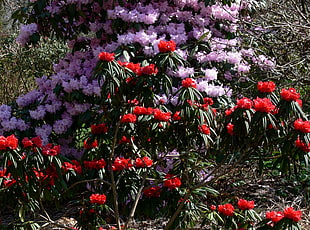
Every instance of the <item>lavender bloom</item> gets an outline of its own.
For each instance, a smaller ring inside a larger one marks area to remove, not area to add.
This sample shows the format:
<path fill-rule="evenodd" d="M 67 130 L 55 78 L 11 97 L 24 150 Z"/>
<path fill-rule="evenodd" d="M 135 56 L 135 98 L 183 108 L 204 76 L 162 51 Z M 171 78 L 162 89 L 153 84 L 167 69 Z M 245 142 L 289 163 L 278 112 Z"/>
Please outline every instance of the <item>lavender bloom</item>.
<path fill-rule="evenodd" d="M 202 70 L 205 74 L 204 80 L 205 79 L 208 81 L 216 80 L 217 78 L 218 72 L 216 68 L 211 68 L 213 69 L 204 69 Z"/>
<path fill-rule="evenodd" d="M 20 32 L 17 38 L 16 39 L 17 42 L 23 46 L 25 46 L 30 40 L 30 36 L 38 31 L 38 25 L 35 23 L 30 23 L 32 24 L 25 25 L 21 25 L 20 30 Z"/>

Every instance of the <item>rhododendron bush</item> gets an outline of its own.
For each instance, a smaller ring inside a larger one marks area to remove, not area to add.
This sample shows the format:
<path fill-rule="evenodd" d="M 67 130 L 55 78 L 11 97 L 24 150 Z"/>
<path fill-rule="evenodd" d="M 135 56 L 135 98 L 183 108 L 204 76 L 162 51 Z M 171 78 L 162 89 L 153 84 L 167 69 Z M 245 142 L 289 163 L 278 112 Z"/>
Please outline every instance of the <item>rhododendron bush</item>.
<path fill-rule="evenodd" d="M 24 45 L 36 44 L 42 36 L 54 36 L 67 42 L 71 50 L 66 57 L 54 65 L 55 75 L 37 78 L 38 88 L 20 97 L 11 105 L 0 105 L 0 131 L 1 171 L 0 175 L 1 193 L 7 196 L 13 196 L 19 209 L 21 226 L 29 224 L 25 219 L 25 213 L 39 214 L 49 223 L 53 223 L 44 207 L 44 203 L 52 200 L 75 199 L 80 205 L 78 227 L 85 229 L 96 229 L 108 223 L 128 228 L 135 218 L 168 218 L 166 229 L 202 225 L 226 226 L 226 229 L 256 229 L 251 223 L 260 222 L 261 227 L 272 226 L 298 226 L 301 214 L 288 209 L 274 222 L 274 213 L 268 213 L 265 223 L 254 210 L 254 201 L 238 200 L 238 213 L 232 204 L 211 204 L 206 201 L 219 193 L 212 187 L 217 179 L 249 161 L 261 165 L 272 158 L 275 167 L 286 173 L 308 162 L 310 146 L 309 139 L 310 128 L 308 119 L 302 110 L 302 99 L 296 88 L 281 89 L 273 82 L 264 80 L 264 73 L 274 66 L 272 59 L 258 54 L 242 40 L 239 24 L 244 20 L 249 20 L 250 1 L 113 1 L 109 0 L 61 1 L 32 0 L 26 7 L 15 13 L 14 17 L 24 23 L 17 41 Z M 240 94 L 243 87 L 252 89 L 248 95 Z"/>

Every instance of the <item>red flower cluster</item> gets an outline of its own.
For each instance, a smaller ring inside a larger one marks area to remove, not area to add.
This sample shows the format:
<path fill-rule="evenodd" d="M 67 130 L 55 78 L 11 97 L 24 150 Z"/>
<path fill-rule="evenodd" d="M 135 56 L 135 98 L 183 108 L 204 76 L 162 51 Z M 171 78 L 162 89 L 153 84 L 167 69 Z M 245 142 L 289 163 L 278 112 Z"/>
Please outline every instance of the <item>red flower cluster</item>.
<path fill-rule="evenodd" d="M 126 114 L 121 117 L 121 123 L 135 123 L 137 119 L 137 118 L 135 114 L 128 113 L 130 114 Z"/>
<path fill-rule="evenodd" d="M 198 127 L 198 129 L 199 131 L 207 135 L 209 135 L 211 132 L 209 127 L 205 124 L 204 124 Z"/>
<path fill-rule="evenodd" d="M 127 63 L 129 62 L 124 62 L 118 61 L 118 64 L 129 69 L 135 73 L 135 74 L 139 75 L 140 71 L 141 71 L 141 67 L 140 63 L 136 63 L 136 64 L 131 62 Z"/>
<path fill-rule="evenodd" d="M 300 149 L 305 152 L 310 152 L 310 143 L 308 143 L 308 144 L 300 140 L 299 136 L 295 142 L 296 147 Z"/>
<path fill-rule="evenodd" d="M 150 64 L 150 65 L 142 67 L 140 69 L 138 73 L 139 77 L 141 75 L 151 75 L 155 74 L 155 76 L 158 72 L 158 71 L 157 67 L 153 64 Z"/>
<path fill-rule="evenodd" d="M 114 55 L 115 55 L 114 53 L 102 52 L 100 54 L 99 52 L 98 58 L 99 56 L 99 60 L 111 62 L 112 61 L 115 59 Z"/>
<path fill-rule="evenodd" d="M 84 146 L 85 149 L 89 149 L 98 147 L 98 142 L 99 141 L 95 140 L 91 143 L 89 141 L 91 140 L 88 139 L 83 142 Z"/>
<path fill-rule="evenodd" d="M 301 220 L 302 212 L 300 210 L 296 210 L 296 212 L 293 207 L 287 207 L 286 209 L 285 207 L 283 214 L 284 214 L 284 218 L 287 218 L 293 220 L 295 222 L 299 222 L 297 221 Z"/>
<path fill-rule="evenodd" d="M 253 103 L 251 99 L 244 97 L 242 98 L 237 100 L 237 103 L 236 108 L 245 109 L 251 109 L 253 105 Z"/>
<path fill-rule="evenodd" d="M 193 87 L 191 88 L 196 88 L 197 86 L 197 84 L 195 80 L 191 78 L 187 78 L 183 80 L 182 81 L 182 87 L 186 88 Z"/>
<path fill-rule="evenodd" d="M 155 187 L 151 187 L 147 189 L 143 190 L 143 194 L 147 197 L 160 197 L 161 191 L 161 187 L 157 186 L 153 186 Z"/>
<path fill-rule="evenodd" d="M 114 161 L 114 163 L 112 165 L 112 170 L 115 171 L 119 171 L 124 169 L 128 169 L 133 167 L 133 164 L 131 163 L 131 159 L 126 159 L 122 157 L 117 157 Z"/>
<path fill-rule="evenodd" d="M 139 168 L 150 167 L 153 165 L 153 161 L 148 157 L 147 156 L 140 158 L 137 158 L 135 161 L 135 166 Z"/>
<path fill-rule="evenodd" d="M 175 51 L 176 47 L 176 43 L 175 42 L 171 40 L 172 41 L 165 41 L 161 40 L 158 45 L 158 48 L 161 53 L 173 51 Z"/>
<path fill-rule="evenodd" d="M 94 169 L 98 170 L 104 168 L 106 165 L 106 163 L 104 159 L 99 159 L 101 160 L 84 161 L 84 164 L 85 168 L 90 169 Z"/>
<path fill-rule="evenodd" d="M 104 204 L 106 201 L 106 195 L 102 194 L 92 194 L 90 197 L 90 203 L 95 204 Z"/>
<path fill-rule="evenodd" d="M 133 114 L 138 115 L 149 115 L 153 114 L 154 109 L 150 107 L 147 108 L 142 106 L 136 106 L 133 111 Z"/>
<path fill-rule="evenodd" d="M 305 133 L 310 133 L 310 121 L 304 121 L 300 118 L 294 121 L 294 128 L 299 131 Z"/>
<path fill-rule="evenodd" d="M 174 121 L 178 121 L 181 120 L 180 111 L 176 111 L 173 116 L 174 117 L 172 117 Z"/>
<path fill-rule="evenodd" d="M 95 125 L 97 124 L 95 124 L 91 125 L 91 133 L 95 134 L 99 134 L 106 133 L 108 132 L 108 128 L 106 124 L 104 123 L 100 124 Z"/>
<path fill-rule="evenodd" d="M 41 148 L 42 146 L 42 139 L 38 136 L 36 137 L 34 137 L 30 139 L 27 137 L 23 138 L 22 143 L 24 148 L 33 147 L 37 147 Z"/>
<path fill-rule="evenodd" d="M 274 113 L 276 111 L 276 107 L 271 101 L 269 98 L 257 98 L 253 100 L 254 104 L 254 108 L 257 112 L 268 113 Z"/>
<path fill-rule="evenodd" d="M 244 199 L 239 199 L 238 202 L 238 208 L 242 210 L 249 210 L 254 208 L 254 201 L 248 201 Z"/>
<path fill-rule="evenodd" d="M 79 174 L 83 173 L 82 172 L 82 168 L 80 164 L 81 163 L 76 160 L 72 160 L 72 163 L 68 162 L 64 162 L 62 166 L 62 169 L 66 172 L 70 170 L 73 170 Z"/>
<path fill-rule="evenodd" d="M 296 211 L 295 211 L 293 207 L 286 207 L 283 212 L 279 211 L 275 211 L 267 212 L 266 214 L 266 218 L 270 220 L 275 223 L 276 223 L 283 219 L 284 218 L 290 219 L 294 221 L 295 222 L 297 222 L 301 220 L 302 213 L 300 210 Z"/>
<path fill-rule="evenodd" d="M 42 154 L 45 156 L 55 156 L 59 154 L 60 154 L 60 145 L 54 145 L 50 143 L 42 147 Z"/>
<path fill-rule="evenodd" d="M 295 88 L 290 88 L 288 89 L 282 89 L 280 94 L 283 100 L 288 101 L 296 101 L 300 98 L 300 94 L 298 93 L 297 92 Z"/>
<path fill-rule="evenodd" d="M 234 134 L 234 124 L 230 123 L 228 124 L 227 124 L 226 128 L 229 135 L 233 136 Z"/>
<path fill-rule="evenodd" d="M 13 149 L 17 149 L 18 145 L 18 140 L 15 136 L 14 134 L 7 137 L 1 136 L 0 137 L 0 150 Z"/>
<path fill-rule="evenodd" d="M 228 203 L 223 205 L 218 205 L 218 212 L 224 214 L 226 216 L 233 216 L 234 214 L 234 208 L 232 204 Z"/>
<path fill-rule="evenodd" d="M 166 187 L 171 188 L 169 189 L 174 189 L 181 186 L 182 183 L 180 178 L 178 177 L 173 176 L 175 175 L 170 174 L 166 174 L 165 179 L 168 179 L 166 180 L 165 180 L 163 185 Z"/>
<path fill-rule="evenodd" d="M 158 109 L 154 109 L 153 113 L 155 121 L 156 120 L 161 121 L 165 121 L 165 122 L 169 121 L 169 120 L 171 117 L 171 113 L 169 112 L 164 112 Z"/>
<path fill-rule="evenodd" d="M 260 81 L 259 83 L 258 81 L 257 88 L 260 92 L 266 93 L 269 93 L 274 91 L 276 87 L 275 83 L 271 81 L 265 82 Z"/>

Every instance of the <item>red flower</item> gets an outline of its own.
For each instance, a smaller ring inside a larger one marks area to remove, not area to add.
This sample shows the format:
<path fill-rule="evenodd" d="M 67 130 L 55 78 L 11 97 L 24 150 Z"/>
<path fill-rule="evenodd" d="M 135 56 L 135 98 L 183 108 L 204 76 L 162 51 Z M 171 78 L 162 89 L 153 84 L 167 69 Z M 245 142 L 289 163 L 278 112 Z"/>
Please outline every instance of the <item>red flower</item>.
<path fill-rule="evenodd" d="M 191 88 L 196 88 L 197 86 L 197 84 L 195 80 L 191 78 L 187 78 L 183 80 L 182 81 L 182 87 L 186 88 L 193 87 Z"/>
<path fill-rule="evenodd" d="M 176 47 L 176 46 L 175 42 L 171 40 L 172 41 L 165 41 L 161 40 L 158 45 L 159 51 L 162 53 L 166 52 L 175 51 Z"/>
<path fill-rule="evenodd" d="M 310 152 L 310 143 L 306 144 L 305 142 L 301 141 L 299 137 L 298 137 L 296 141 L 295 142 L 296 147 L 302 150 L 302 151 L 309 152 Z"/>
<path fill-rule="evenodd" d="M 300 118 L 294 121 L 294 127 L 295 129 L 304 133 L 310 133 L 310 121 L 304 121 Z"/>
<path fill-rule="evenodd" d="M 84 147 L 85 149 L 89 149 L 98 147 L 98 142 L 99 141 L 95 140 L 91 143 L 89 143 L 89 139 L 86 140 L 82 143 L 84 143 Z"/>
<path fill-rule="evenodd" d="M 131 162 L 131 159 L 126 159 L 122 157 L 117 157 L 114 161 L 114 163 L 112 165 L 112 170 L 115 171 L 119 171 L 124 169 L 128 169 L 132 167 L 133 166 Z"/>
<path fill-rule="evenodd" d="M 225 115 L 228 116 L 232 114 L 235 110 L 237 107 L 237 106 L 230 108 L 226 110 L 225 111 Z"/>
<path fill-rule="evenodd" d="M 296 102 L 300 105 L 298 106 L 302 107 L 302 100 L 301 99 L 297 99 Z"/>
<path fill-rule="evenodd" d="M 295 222 L 299 222 L 297 221 L 301 220 L 302 212 L 300 210 L 296 211 L 295 211 L 293 207 L 289 207 L 285 208 L 285 209 L 283 213 L 285 218 L 287 218 L 293 220 Z"/>
<path fill-rule="evenodd" d="M 282 89 L 280 94 L 283 100 L 290 101 L 296 101 L 300 98 L 300 94 L 298 93 L 297 92 L 295 88 L 290 88 L 288 89 Z"/>
<path fill-rule="evenodd" d="M 7 144 L 8 148 L 13 149 L 17 149 L 18 145 L 18 140 L 15 136 L 14 134 L 7 137 Z"/>
<path fill-rule="evenodd" d="M 144 157 L 141 159 L 142 158 L 137 158 L 135 162 L 135 166 L 138 167 L 144 168 L 145 167 L 151 167 L 153 164 L 152 158 L 151 160 L 150 158 L 146 156 Z"/>
<path fill-rule="evenodd" d="M 284 219 L 284 214 L 282 212 L 278 211 L 279 212 L 273 211 L 269 212 L 266 213 L 266 218 L 271 220 L 271 221 L 275 223 L 279 222 L 283 217 Z"/>
<path fill-rule="evenodd" d="M 269 98 L 257 98 L 253 100 L 254 104 L 254 108 L 257 112 L 270 113 L 274 112 L 276 108 L 277 107 L 273 104 Z"/>
<path fill-rule="evenodd" d="M 106 201 L 106 195 L 102 194 L 92 194 L 90 197 L 90 203 L 95 204 L 104 204 Z"/>
<path fill-rule="evenodd" d="M 138 115 L 149 115 L 153 113 L 153 108 L 150 107 L 148 108 L 140 106 L 136 106 L 133 111 L 133 114 Z"/>
<path fill-rule="evenodd" d="M 4 180 L 3 183 L 5 187 L 9 187 L 15 184 L 16 182 L 16 180 L 14 179 L 10 179 L 8 180 Z"/>
<path fill-rule="evenodd" d="M 91 133 L 96 134 L 98 134 L 107 133 L 108 129 L 107 125 L 103 123 L 102 124 L 94 125 L 96 124 L 91 125 Z"/>
<path fill-rule="evenodd" d="M 173 116 L 173 120 L 177 121 L 181 120 L 180 111 L 176 111 L 174 115 Z"/>
<path fill-rule="evenodd" d="M 218 208 L 214 205 L 211 205 L 210 208 L 210 210 L 214 211 Z"/>
<path fill-rule="evenodd" d="M 38 137 L 33 137 L 31 140 L 35 146 L 40 148 L 41 146 L 42 148 L 42 140 L 40 136 L 36 136 Z"/>
<path fill-rule="evenodd" d="M 111 62 L 112 61 L 115 59 L 114 56 L 115 54 L 114 53 L 102 52 L 98 54 L 98 56 L 100 60 L 105 61 Z"/>
<path fill-rule="evenodd" d="M 72 160 L 72 163 L 68 162 L 63 162 L 62 169 L 66 172 L 70 170 L 73 170 L 79 174 L 83 173 L 82 172 L 82 169 L 78 161 L 74 160 Z"/>
<path fill-rule="evenodd" d="M 238 205 L 239 209 L 243 210 L 247 210 L 255 208 L 254 207 L 254 201 L 248 201 L 243 199 L 239 199 L 238 201 Z"/>
<path fill-rule="evenodd" d="M 120 141 L 119 139 L 119 144 L 127 143 L 131 143 L 132 139 L 133 141 L 134 139 L 132 136 L 131 138 L 124 136 L 123 135 Z"/>
<path fill-rule="evenodd" d="M 213 99 L 208 97 L 207 97 L 203 99 L 204 103 L 208 105 L 213 105 L 214 103 Z"/>
<path fill-rule="evenodd" d="M 174 175 L 170 174 L 166 174 L 165 178 L 168 179 L 164 181 L 164 186 L 170 188 L 170 189 L 174 189 L 181 186 L 182 183 L 180 178 L 178 177 L 174 177 Z M 172 179 L 169 179 L 170 178 Z"/>
<path fill-rule="evenodd" d="M 134 72 L 134 73 L 138 75 L 140 72 L 141 68 L 140 63 L 134 64 L 136 63 L 129 62 L 131 63 L 126 62 L 122 62 L 118 61 L 118 64 L 127 68 Z"/>
<path fill-rule="evenodd" d="M 143 194 L 147 197 L 160 197 L 161 191 L 161 187 L 157 186 L 153 186 L 155 187 L 151 187 L 147 189 L 143 190 Z"/>
<path fill-rule="evenodd" d="M 106 165 L 106 163 L 104 159 L 99 159 L 101 160 L 84 161 L 84 164 L 85 168 L 90 169 L 94 169 L 98 170 L 104 168 Z"/>
<path fill-rule="evenodd" d="M 55 156 L 59 154 L 60 154 L 60 145 L 55 145 L 54 147 L 54 145 L 50 143 L 42 147 L 42 154 L 45 156 Z"/>
<path fill-rule="evenodd" d="M 138 75 L 149 75 L 156 74 L 158 73 L 158 69 L 157 68 L 154 64 L 150 64 L 150 65 L 142 67 L 141 67 L 139 72 Z"/>
<path fill-rule="evenodd" d="M 228 203 L 223 205 L 218 205 L 218 212 L 224 214 L 226 216 L 233 216 L 234 214 L 234 208 L 232 204 Z"/>
<path fill-rule="evenodd" d="M 202 125 L 198 127 L 199 131 L 207 135 L 211 134 L 210 133 L 210 128 L 205 124 Z"/>
<path fill-rule="evenodd" d="M 229 135 L 233 136 L 234 134 L 234 124 L 230 123 L 228 124 L 227 124 L 226 128 Z"/>
<path fill-rule="evenodd" d="M 0 136 L 0 150 L 6 150 L 7 146 L 7 138 L 3 136 Z"/>
<path fill-rule="evenodd" d="M 153 113 L 154 115 L 154 119 L 160 121 L 169 121 L 169 120 L 171 117 L 171 113 L 169 112 L 162 112 L 162 111 L 158 109 L 154 109 Z"/>
<path fill-rule="evenodd" d="M 136 115 L 134 114 L 128 113 L 130 114 L 127 114 L 123 115 L 121 119 L 121 123 L 135 123 L 137 119 Z"/>
<path fill-rule="evenodd" d="M 34 144 L 33 143 L 28 137 L 25 137 L 24 139 L 23 137 L 22 144 L 24 148 L 33 147 Z"/>
<path fill-rule="evenodd" d="M 242 98 L 237 100 L 237 107 L 235 108 L 246 109 L 251 109 L 253 105 L 253 103 L 251 99 L 244 97 Z"/>
<path fill-rule="evenodd" d="M 269 93 L 274 91 L 276 87 L 275 83 L 271 81 L 265 82 L 260 81 L 259 83 L 258 81 L 257 88 L 260 92 L 266 93 Z"/>

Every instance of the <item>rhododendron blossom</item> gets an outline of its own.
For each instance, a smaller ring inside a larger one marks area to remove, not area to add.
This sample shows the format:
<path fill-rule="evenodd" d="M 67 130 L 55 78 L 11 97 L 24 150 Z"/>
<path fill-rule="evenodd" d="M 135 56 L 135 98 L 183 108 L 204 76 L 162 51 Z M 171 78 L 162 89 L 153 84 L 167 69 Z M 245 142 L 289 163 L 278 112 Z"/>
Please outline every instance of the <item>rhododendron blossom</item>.
<path fill-rule="evenodd" d="M 209 125 L 204 124 L 198 127 L 199 131 L 207 135 L 209 135 L 211 132 L 209 127 L 207 126 Z"/>
<path fill-rule="evenodd" d="M 234 214 L 234 206 L 232 204 L 228 203 L 223 205 L 218 205 L 218 212 L 224 214 L 226 216 L 233 216 Z"/>
<path fill-rule="evenodd" d="M 98 134 L 107 133 L 108 129 L 107 125 L 103 123 L 101 124 L 94 125 L 96 124 L 91 125 L 91 133 L 96 134 Z"/>
<path fill-rule="evenodd" d="M 298 137 L 295 142 L 296 147 L 300 149 L 305 152 L 310 152 L 310 143 L 306 143 L 300 140 L 300 138 Z"/>
<path fill-rule="evenodd" d="M 176 49 L 176 44 L 175 42 L 171 40 L 172 41 L 165 41 L 161 40 L 158 45 L 158 48 L 161 53 L 175 51 Z"/>
<path fill-rule="evenodd" d="M 239 199 L 238 202 L 238 208 L 242 210 L 249 210 L 254 208 L 254 201 L 248 201 L 244 199 Z"/>
<path fill-rule="evenodd" d="M 105 61 L 111 62 L 112 61 L 115 59 L 114 56 L 115 54 L 114 53 L 102 52 L 98 54 L 98 56 L 100 60 Z"/>
<path fill-rule="evenodd" d="M 161 191 L 161 187 L 158 186 L 154 186 L 143 190 L 143 192 L 144 196 L 149 197 L 160 197 Z"/>
<path fill-rule="evenodd" d="M 183 80 L 182 81 L 182 87 L 187 88 L 191 88 L 189 87 L 196 88 L 197 86 L 197 84 L 195 80 L 191 78 L 187 78 Z"/>
<path fill-rule="evenodd" d="M 301 220 L 302 212 L 299 210 L 295 211 L 293 207 L 288 207 L 284 209 L 283 213 L 285 218 L 287 218 L 293 220 L 295 222 L 297 222 Z"/>
<path fill-rule="evenodd" d="M 123 115 L 121 119 L 121 123 L 135 123 L 137 119 L 136 115 L 134 114 L 128 113 L 130 114 L 127 114 Z"/>
<path fill-rule="evenodd" d="M 259 83 L 258 81 L 257 88 L 260 92 L 266 93 L 270 93 L 274 91 L 276 87 L 275 83 L 271 81 L 265 82 L 260 81 Z"/>
<path fill-rule="evenodd" d="M 122 157 L 117 157 L 114 161 L 112 165 L 112 170 L 114 171 L 118 171 L 131 168 L 133 167 L 133 164 L 131 163 L 131 159 L 126 159 Z"/>
<path fill-rule="evenodd" d="M 237 100 L 237 108 L 244 109 L 251 109 L 253 105 L 253 101 L 251 99 L 244 97 L 242 98 Z"/>
<path fill-rule="evenodd" d="M 297 101 L 300 97 L 300 93 L 297 92 L 295 88 L 291 88 L 287 89 L 282 89 L 280 94 L 283 100 L 288 101 Z"/>
<path fill-rule="evenodd" d="M 156 120 L 161 121 L 165 121 L 165 122 L 169 121 L 171 117 L 171 113 L 169 112 L 164 112 L 158 109 L 154 109 L 153 113 L 155 121 Z"/>
<path fill-rule="evenodd" d="M 105 204 L 106 200 L 106 195 L 102 194 L 93 194 L 88 198 L 90 199 L 90 203 L 95 204 L 101 204 L 99 205 Z"/>
<path fill-rule="evenodd" d="M 294 121 L 294 128 L 299 131 L 305 133 L 310 133 L 310 121 L 304 121 L 300 118 Z"/>
<path fill-rule="evenodd" d="M 165 180 L 163 185 L 168 188 L 173 189 L 180 187 L 182 183 L 180 178 L 175 176 L 175 175 L 170 174 L 166 174 L 165 179 L 167 180 Z"/>
<path fill-rule="evenodd" d="M 104 168 L 106 165 L 106 163 L 104 159 L 99 159 L 101 160 L 84 161 L 84 163 L 83 161 L 85 168 L 90 169 L 94 169 L 98 170 Z"/>
<path fill-rule="evenodd" d="M 271 113 L 275 112 L 276 107 L 271 101 L 269 98 L 257 98 L 253 100 L 254 104 L 254 109 L 258 112 L 267 113 Z"/>
<path fill-rule="evenodd" d="M 230 123 L 228 124 L 227 124 L 226 128 L 229 135 L 232 135 L 230 136 L 234 135 L 234 124 Z"/>
<path fill-rule="evenodd" d="M 141 158 L 137 158 L 135 161 L 135 166 L 138 167 L 144 168 L 145 167 L 151 167 L 153 164 L 152 158 L 151 160 L 150 158 L 145 156 L 146 157 Z"/>
<path fill-rule="evenodd" d="M 270 212 L 266 212 L 266 218 L 271 220 L 273 223 L 277 223 L 278 222 L 282 219 L 284 218 L 284 214 L 280 211 L 272 211 Z"/>

